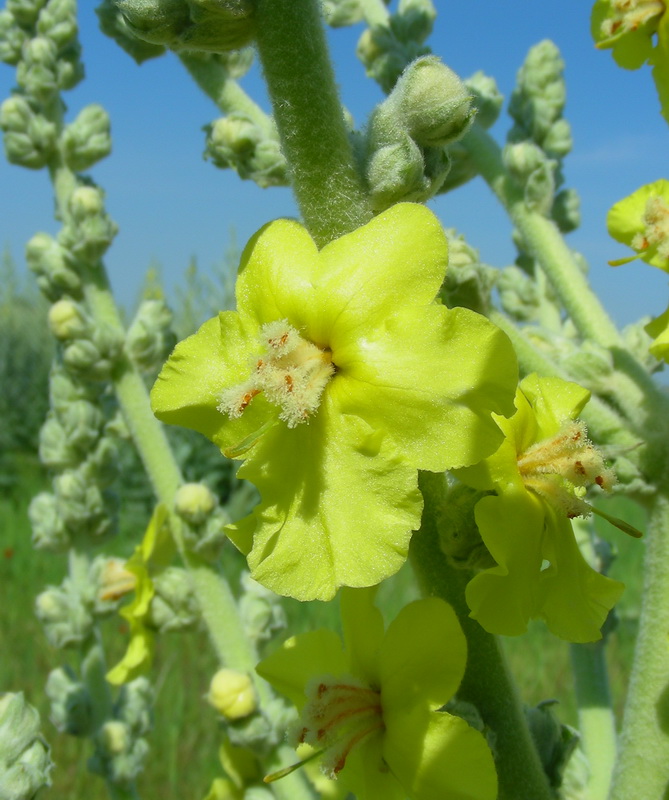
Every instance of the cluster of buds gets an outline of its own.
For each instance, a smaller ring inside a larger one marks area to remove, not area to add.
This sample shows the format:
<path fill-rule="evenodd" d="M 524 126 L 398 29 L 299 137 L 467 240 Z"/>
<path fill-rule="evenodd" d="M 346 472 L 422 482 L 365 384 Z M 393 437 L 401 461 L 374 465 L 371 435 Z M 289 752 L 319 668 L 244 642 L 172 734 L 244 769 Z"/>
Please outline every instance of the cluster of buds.
<path fill-rule="evenodd" d="M 482 314 L 487 315 L 491 307 L 491 294 L 497 278 L 498 271 L 481 263 L 478 251 L 467 243 L 463 235 L 459 234 L 453 229 L 446 229 L 449 246 L 449 265 L 444 283 L 440 291 L 441 300 L 449 307 L 465 307 Z"/>
<path fill-rule="evenodd" d="M 204 483 L 186 483 L 179 488 L 175 497 L 175 510 L 183 524 L 182 534 L 186 545 L 189 549 L 201 556 L 210 559 L 216 559 L 226 539 L 225 526 L 231 521 L 227 512 L 218 505 L 218 500 L 210 489 Z"/>
<path fill-rule="evenodd" d="M 431 33 L 436 15 L 436 11 L 432 0 L 400 0 L 396 13 L 390 15 L 388 26 L 374 26 L 365 30 L 358 43 L 357 54 L 364 65 L 368 76 L 376 80 L 385 92 L 390 92 L 401 74 L 409 63 L 421 56 L 429 54 L 430 50 L 424 43 Z"/>
<path fill-rule="evenodd" d="M 140 303 L 134 318 L 128 329 L 126 337 L 126 351 L 135 364 L 141 369 L 150 373 L 155 373 L 162 364 L 176 342 L 176 337 L 172 328 L 173 315 L 163 298 L 146 299 Z"/>
<path fill-rule="evenodd" d="M 375 109 L 368 123 L 364 144 L 365 172 L 373 207 L 379 212 L 400 201 L 426 201 L 442 187 L 450 168 L 450 161 L 446 148 L 462 137 L 472 123 L 475 112 L 472 106 L 472 95 L 457 75 L 434 56 L 425 56 L 413 61 L 400 76 L 388 98 Z"/>
<path fill-rule="evenodd" d="M 40 733 L 40 721 L 38 711 L 28 704 L 21 693 L 0 695 L 0 797 L 10 800 L 22 800 L 33 797 L 43 787 L 51 785 L 50 773 L 53 767 L 50 755 L 50 748 Z"/>

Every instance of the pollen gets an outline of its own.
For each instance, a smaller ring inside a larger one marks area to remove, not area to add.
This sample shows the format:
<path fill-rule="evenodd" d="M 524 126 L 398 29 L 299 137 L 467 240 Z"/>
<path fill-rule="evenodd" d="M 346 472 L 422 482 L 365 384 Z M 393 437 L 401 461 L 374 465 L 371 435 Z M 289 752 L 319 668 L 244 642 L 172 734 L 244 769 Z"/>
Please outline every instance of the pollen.
<path fill-rule="evenodd" d="M 254 398 L 262 393 L 270 403 L 280 408 L 279 418 L 285 421 L 290 429 L 307 420 L 317 411 L 324 390 L 335 371 L 330 351 L 319 347 L 301 336 L 299 332 L 284 319 L 266 324 L 261 329 L 259 335 L 260 354 L 255 356 L 251 365 L 251 376 L 244 382 L 226 389 L 220 394 L 218 410 L 234 419 L 239 418 Z"/>
<path fill-rule="evenodd" d="M 664 259 L 669 261 L 669 207 L 663 198 L 659 196 L 651 196 L 647 202 L 643 218 L 645 227 L 643 232 L 637 234 L 632 241 L 632 247 L 639 252 L 645 253 L 653 248 Z"/>
<path fill-rule="evenodd" d="M 601 452 L 588 440 L 585 425 L 582 421 L 566 421 L 555 436 L 536 443 L 518 456 L 518 467 L 525 486 L 541 496 L 570 518 L 590 515 L 591 508 L 583 498 L 588 488 L 594 484 L 608 492 L 616 482 L 614 472 L 606 467 Z"/>
<path fill-rule="evenodd" d="M 660 0 L 612 0 L 610 7 L 611 16 L 607 17 L 601 24 L 601 31 L 604 36 L 611 37 L 621 32 L 625 33 L 635 31 L 647 24 L 661 17 L 665 10 L 665 3 Z"/>
<path fill-rule="evenodd" d="M 320 676 L 309 683 L 306 688 L 307 702 L 302 710 L 301 716 L 293 732 L 293 744 L 307 743 L 322 752 L 321 769 L 333 780 L 343 768 L 350 753 L 367 738 L 384 729 L 380 692 L 365 685 L 351 676 Z"/>

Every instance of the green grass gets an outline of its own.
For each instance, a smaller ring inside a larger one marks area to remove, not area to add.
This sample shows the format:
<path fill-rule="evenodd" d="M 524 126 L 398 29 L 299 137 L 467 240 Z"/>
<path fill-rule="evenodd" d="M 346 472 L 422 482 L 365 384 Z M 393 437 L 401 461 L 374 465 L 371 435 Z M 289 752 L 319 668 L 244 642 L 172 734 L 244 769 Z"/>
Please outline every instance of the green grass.
<path fill-rule="evenodd" d="M 65 655 L 49 646 L 33 613 L 34 598 L 48 584 L 59 584 L 66 570 L 65 557 L 32 550 L 26 510 L 30 497 L 47 482 L 35 463 L 27 460 L 19 471 L 20 492 L 0 500 L 0 583 L 4 593 L 0 623 L 0 691 L 23 691 L 42 715 L 44 733 L 51 744 L 57 767 L 53 774 L 54 785 L 43 797 L 104 800 L 108 797 L 104 783 L 85 769 L 91 743 L 57 733 L 48 720 L 49 711 L 43 688 L 49 671 L 62 663 Z M 217 663 L 203 633 L 172 634 L 159 639 L 153 680 L 158 688 L 154 730 L 150 736 L 151 752 L 137 786 L 143 798 L 202 798 L 219 770 L 217 756 L 219 737 L 215 713 L 201 700 Z M 562 720 L 575 725 L 576 719 L 568 645 L 552 637 L 541 623 L 535 623 L 526 635 L 506 642 L 510 663 L 525 701 L 533 705 L 550 697 L 559 700 L 558 713 Z M 616 710 L 621 711 L 630 667 L 640 600 L 643 542 L 632 540 L 603 524 L 600 531 L 616 544 L 619 554 L 612 573 L 628 584 L 619 609 L 620 624 L 611 638 L 608 653 Z M 337 604 L 303 604 L 288 600 L 285 606 L 292 633 L 327 625 L 338 627 Z M 396 577 L 382 586 L 378 601 L 389 619 L 415 594 L 411 572 L 407 566 Z M 105 623 L 105 639 L 110 663 L 121 654 L 126 640 L 124 622 L 117 617 Z M 606 509 L 643 529 L 643 516 L 638 508 L 625 499 L 613 499 Z M 131 546 L 127 532 L 113 549 L 128 552 Z M 241 564 L 236 560 L 232 572 L 238 572 Z M 130 526 L 135 532 L 139 523 Z"/>

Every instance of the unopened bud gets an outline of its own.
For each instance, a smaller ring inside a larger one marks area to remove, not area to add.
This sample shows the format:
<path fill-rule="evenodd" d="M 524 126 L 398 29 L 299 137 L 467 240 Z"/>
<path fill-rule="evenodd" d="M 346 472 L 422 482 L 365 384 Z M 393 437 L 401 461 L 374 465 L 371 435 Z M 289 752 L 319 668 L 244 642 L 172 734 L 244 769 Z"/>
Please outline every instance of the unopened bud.
<path fill-rule="evenodd" d="M 408 131 L 414 140 L 421 146 L 443 146 L 456 141 L 462 137 L 472 123 L 475 113 L 472 107 L 472 96 L 461 79 L 435 56 L 426 56 L 411 63 L 402 74 L 391 96 L 396 98 L 398 109 L 407 126 Z"/>
<path fill-rule="evenodd" d="M 58 730 L 76 736 L 86 736 L 90 733 L 92 718 L 92 703 L 90 695 L 85 685 L 77 679 L 71 668 L 66 666 L 52 670 L 48 677 L 45 690 L 51 704 L 51 721 Z"/>
<path fill-rule="evenodd" d="M 400 201 L 420 201 L 426 199 L 428 187 L 424 175 L 424 164 L 423 155 L 419 146 L 406 134 L 401 141 L 382 146 L 373 153 L 367 165 L 366 176 L 369 185 L 373 208 L 377 211 L 383 210 Z"/>
<path fill-rule="evenodd" d="M 83 336 L 86 332 L 88 327 L 86 318 L 80 306 L 70 300 L 64 299 L 58 301 L 51 306 L 48 312 L 48 323 L 52 333 L 59 340 L 64 341 L 77 338 Z"/>
<path fill-rule="evenodd" d="M 0 128 L 4 133 L 4 143 L 7 159 L 12 163 L 32 169 L 40 169 L 44 167 L 54 150 L 56 143 L 56 129 L 54 124 L 39 114 L 33 112 L 27 101 L 22 97 L 15 95 L 4 101 L 0 107 Z"/>
<path fill-rule="evenodd" d="M 50 748 L 40 734 L 40 723 L 38 711 L 28 704 L 21 693 L 0 695 L 0 797 L 4 800 L 30 800 L 42 787 L 51 785 L 50 773 L 53 767 L 50 755 Z"/>
<path fill-rule="evenodd" d="M 41 9 L 46 5 L 47 0 L 7 0 L 6 7 L 7 11 L 11 13 L 18 23 L 26 27 L 32 26 L 36 21 Z"/>
<path fill-rule="evenodd" d="M 192 525 L 198 525 L 205 521 L 208 515 L 212 513 L 217 504 L 217 500 L 211 491 L 206 485 L 199 483 L 188 483 L 183 485 L 177 490 L 175 498 L 175 510 L 177 514 Z"/>
<path fill-rule="evenodd" d="M 27 38 L 26 32 L 17 24 L 15 19 L 11 13 L 5 9 L 0 12 L 0 61 L 12 65 L 16 65 L 20 59 L 23 45 Z"/>
<path fill-rule="evenodd" d="M 62 150 L 66 163 L 73 171 L 80 172 L 85 171 L 97 162 L 108 155 L 111 150 L 110 123 L 109 116 L 103 107 L 95 104 L 86 107 L 81 111 L 73 122 L 65 128 L 61 140 Z"/>
<path fill-rule="evenodd" d="M 206 700 L 223 716 L 230 721 L 242 719 L 253 713 L 258 706 L 252 681 L 248 674 L 229 669 L 222 668 L 212 678 Z"/>
<path fill-rule="evenodd" d="M 44 100 L 48 98 L 58 90 L 57 70 L 58 66 L 58 48 L 51 40 L 42 35 L 25 41 L 22 51 L 22 57 L 17 66 L 16 75 L 18 84 L 29 94 Z"/>
<path fill-rule="evenodd" d="M 40 14 L 37 24 L 37 32 L 52 40 L 59 49 L 67 46 L 76 38 L 78 29 L 76 13 L 77 9 L 76 0 L 50 0 Z"/>

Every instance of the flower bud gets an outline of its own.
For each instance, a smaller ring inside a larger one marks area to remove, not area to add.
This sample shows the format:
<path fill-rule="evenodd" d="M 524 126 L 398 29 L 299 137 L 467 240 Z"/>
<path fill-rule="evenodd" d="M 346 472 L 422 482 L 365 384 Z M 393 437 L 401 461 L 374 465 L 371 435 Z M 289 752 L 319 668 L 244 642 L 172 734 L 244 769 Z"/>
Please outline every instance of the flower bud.
<path fill-rule="evenodd" d="M 7 11 L 11 13 L 17 22 L 21 25 L 27 28 L 31 27 L 36 21 L 41 9 L 45 6 L 47 0 L 7 0 L 6 7 Z"/>
<path fill-rule="evenodd" d="M 324 17 L 327 23 L 332 27 L 343 27 L 353 25 L 359 22 L 363 19 L 363 13 L 358 0 L 323 0 L 322 7 Z"/>
<path fill-rule="evenodd" d="M 152 726 L 152 711 L 155 699 L 154 687 L 146 677 L 141 676 L 123 685 L 120 691 L 119 696 L 114 708 L 114 713 L 116 717 L 124 722 L 135 737 L 144 735 L 150 731 Z"/>
<path fill-rule="evenodd" d="M 81 285 L 80 277 L 70 265 L 67 251 L 54 239 L 46 233 L 38 233 L 30 239 L 26 247 L 26 258 L 28 266 L 37 276 L 40 287 L 50 299 L 56 299 L 63 291 L 74 295 L 79 292 Z"/>
<path fill-rule="evenodd" d="M 110 123 L 109 116 L 102 106 L 94 104 L 85 107 L 71 124 L 66 127 L 62 135 L 61 144 L 63 155 L 67 164 L 73 171 L 80 172 L 87 170 L 97 162 L 107 156 L 111 150 Z"/>
<path fill-rule="evenodd" d="M 51 704 L 51 721 L 58 730 L 76 736 L 87 736 L 91 734 L 92 712 L 92 702 L 88 689 L 82 682 L 78 680 L 70 667 L 66 666 L 52 670 L 48 677 L 45 690 Z"/>
<path fill-rule="evenodd" d="M 69 444 L 65 430 L 60 423 L 54 416 L 50 415 L 40 429 L 39 440 L 39 453 L 40 461 L 47 467 L 53 469 L 62 469 L 75 466 L 82 458 Z"/>
<path fill-rule="evenodd" d="M 422 151 L 409 136 L 405 135 L 401 141 L 382 146 L 374 152 L 367 164 L 366 175 L 373 207 L 375 211 L 381 211 L 400 201 L 422 201 L 428 197 L 428 185 L 424 175 L 424 163 Z"/>
<path fill-rule="evenodd" d="M 287 622 L 284 610 L 275 594 L 252 579 L 249 573 L 243 572 L 241 582 L 243 590 L 239 604 L 240 615 L 247 637 L 252 641 L 258 643 L 268 641 L 280 631 L 286 628 Z"/>
<path fill-rule="evenodd" d="M 4 143 L 7 159 L 12 163 L 32 169 L 39 169 L 44 167 L 55 148 L 56 142 L 56 130 L 55 125 L 42 116 L 33 112 L 28 102 L 22 97 L 15 95 L 5 100 L 0 107 L 0 128 L 4 133 Z"/>
<path fill-rule="evenodd" d="M 474 508 L 484 494 L 454 481 L 447 491 L 447 498 L 439 509 L 440 546 L 453 566 L 465 569 L 482 569 L 494 566 L 495 562 L 484 543 L 475 521 Z"/>
<path fill-rule="evenodd" d="M 22 57 L 17 66 L 16 75 L 18 84 L 25 90 L 28 95 L 32 95 L 42 100 L 47 100 L 58 90 L 57 69 L 57 47 L 51 40 L 42 35 L 25 41 L 22 51 Z"/>
<path fill-rule="evenodd" d="M 248 674 L 224 668 L 216 672 L 211 681 L 206 699 L 218 712 L 228 720 L 232 721 L 241 719 L 250 715 L 257 709 L 257 702 L 252 681 Z"/>
<path fill-rule="evenodd" d="M 99 188 L 91 186 L 79 186 L 72 193 L 69 203 L 71 218 L 61 230 L 58 236 L 59 242 L 76 256 L 89 264 L 93 265 L 100 259 L 111 243 L 118 230 L 117 226 L 105 212 L 104 207 L 103 192 Z"/>
<path fill-rule="evenodd" d="M 49 492 L 41 492 L 32 499 L 28 509 L 28 513 L 32 530 L 32 544 L 37 549 L 43 549 L 56 552 L 66 549 L 70 544 L 69 534 L 58 512 L 58 505 L 55 496 Z"/>
<path fill-rule="evenodd" d="M 449 266 L 440 293 L 441 298 L 449 308 L 458 307 L 465 307 L 482 314 L 487 314 L 491 306 L 491 293 L 496 280 L 497 271 L 480 263 L 478 251 L 473 248 L 467 243 L 462 235 L 458 235 L 454 229 L 446 230 L 449 246 Z"/>
<path fill-rule="evenodd" d="M 137 737 L 126 722 L 118 719 L 106 720 L 95 737 L 96 750 L 89 763 L 89 767 L 92 771 L 104 776 L 113 783 L 127 783 L 133 781 L 142 769 L 144 760 L 148 752 L 148 745 L 145 739 Z"/>
<path fill-rule="evenodd" d="M 98 187 L 85 186 L 78 186 L 72 193 L 69 202 L 70 211 L 76 221 L 81 222 L 85 221 L 88 217 L 92 217 L 101 214 L 104 210 L 103 192 Z"/>
<path fill-rule="evenodd" d="M 567 120 L 560 118 L 550 128 L 542 143 L 542 147 L 549 156 L 555 158 L 562 158 L 568 154 L 572 149 L 573 143 L 570 124 Z"/>
<path fill-rule="evenodd" d="M 432 0 L 400 0 L 397 14 L 393 19 L 393 28 L 402 41 L 412 41 L 420 44 L 427 39 L 431 33 L 437 13 Z"/>
<path fill-rule="evenodd" d="M 183 630 L 196 624 L 200 618 L 200 608 L 193 592 L 192 582 L 185 570 L 177 567 L 168 567 L 153 577 L 154 592 L 149 611 L 149 618 L 150 624 L 162 633 L 177 630 Z"/>
<path fill-rule="evenodd" d="M 85 641 L 92 632 L 94 621 L 82 597 L 71 582 L 67 578 L 61 587 L 49 587 L 36 597 L 35 612 L 43 627 L 47 639 L 52 646 L 60 649 L 68 646 L 79 645 Z"/>
<path fill-rule="evenodd" d="M 64 91 L 72 89 L 84 79 L 84 68 L 81 59 L 81 47 L 78 41 L 74 40 L 59 54 L 56 71 L 57 83 L 59 89 Z"/>
<path fill-rule="evenodd" d="M 402 74 L 391 96 L 395 100 L 399 113 L 404 121 L 411 136 L 420 146 L 444 146 L 456 141 L 463 136 L 473 121 L 475 112 L 472 108 L 472 97 L 466 86 L 458 76 L 435 56 L 426 56 L 411 63 Z"/>
<path fill-rule="evenodd" d="M 124 17 L 130 31 L 138 38 L 151 43 L 163 45 L 175 50 L 187 50 L 217 53 L 240 49 L 252 41 L 254 34 L 253 3 L 249 0 L 173 0 L 121 0 L 116 5 Z"/>
<path fill-rule="evenodd" d="M 34 797 L 40 788 L 51 785 L 50 773 L 53 766 L 50 756 L 50 748 L 40 734 L 40 723 L 38 711 L 26 702 L 22 693 L 0 695 L 0 797 L 7 800 L 27 800 Z"/>
<path fill-rule="evenodd" d="M 490 128 L 498 118 L 502 108 L 504 99 L 494 79 L 481 71 L 478 71 L 464 81 L 465 85 L 471 94 L 476 111 L 476 123 L 486 129 Z"/>
<path fill-rule="evenodd" d="M 64 48 L 76 39 L 78 30 L 76 11 L 76 0 L 50 0 L 40 14 L 37 24 L 37 32 L 54 42 L 58 49 Z"/>
<path fill-rule="evenodd" d="M 186 483 L 179 487 L 175 496 L 175 512 L 183 519 L 192 525 L 198 525 L 204 522 L 207 516 L 211 514 L 217 504 L 217 499 L 206 485 L 199 483 Z"/>
<path fill-rule="evenodd" d="M 87 332 L 88 326 L 88 322 L 82 309 L 79 305 L 68 299 L 62 299 L 53 304 L 50 308 L 47 316 L 50 329 L 55 338 L 61 341 L 65 341 L 82 337 Z"/>
<path fill-rule="evenodd" d="M 126 350 L 132 359 L 143 369 L 150 371 L 161 365 L 175 344 L 175 335 L 171 329 L 173 314 L 163 300 L 153 299 L 143 301 L 140 305 L 133 321 L 128 330 L 126 338 Z"/>
<path fill-rule="evenodd" d="M 26 32 L 17 24 L 15 19 L 11 13 L 5 9 L 0 12 L 0 61 L 12 65 L 16 65 L 20 59 L 23 45 L 27 38 Z"/>
<path fill-rule="evenodd" d="M 576 189 L 564 189 L 555 196 L 551 213 L 553 219 L 562 233 L 567 233 L 572 231 L 579 227 L 581 221 L 580 206 L 580 198 Z"/>

